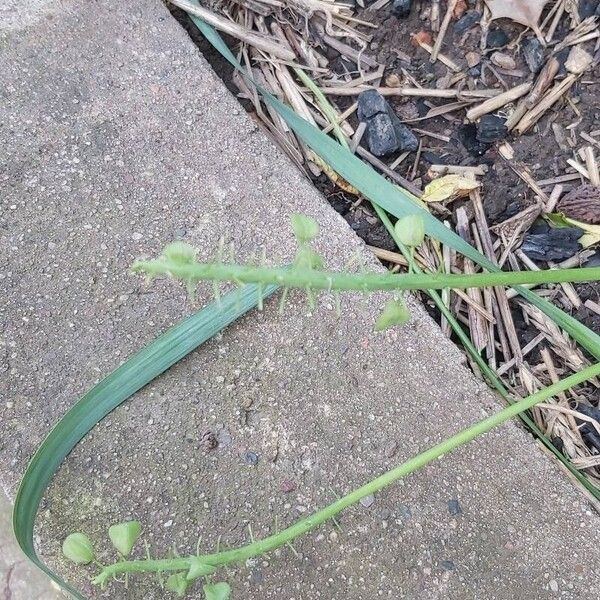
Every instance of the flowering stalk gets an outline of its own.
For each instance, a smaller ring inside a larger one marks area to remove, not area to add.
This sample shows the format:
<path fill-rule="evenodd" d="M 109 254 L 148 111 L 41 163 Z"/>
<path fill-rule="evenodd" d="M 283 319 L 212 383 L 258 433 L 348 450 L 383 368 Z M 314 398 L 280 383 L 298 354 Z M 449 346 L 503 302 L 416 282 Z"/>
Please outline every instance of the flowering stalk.
<path fill-rule="evenodd" d="M 556 283 L 592 281 L 600 280 L 600 267 L 533 271 L 503 272 L 470 274 L 418 273 L 402 274 L 380 273 L 353 273 L 316 270 L 310 267 L 294 266 L 290 268 L 244 265 L 236 264 L 187 262 L 182 263 L 162 257 L 152 261 L 138 261 L 132 266 L 133 271 L 144 273 L 152 277 L 164 275 L 192 283 L 202 281 L 233 282 L 241 284 L 252 283 L 262 285 L 274 284 L 286 288 L 335 291 L 366 291 L 437 290 L 447 288 L 461 289 L 502 286 L 551 284 Z"/>

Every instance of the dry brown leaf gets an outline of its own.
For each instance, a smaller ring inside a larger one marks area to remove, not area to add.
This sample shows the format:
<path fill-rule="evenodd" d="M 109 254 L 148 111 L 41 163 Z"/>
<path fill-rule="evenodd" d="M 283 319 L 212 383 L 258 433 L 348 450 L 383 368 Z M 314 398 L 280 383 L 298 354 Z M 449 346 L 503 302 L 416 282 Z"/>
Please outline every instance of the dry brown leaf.
<path fill-rule="evenodd" d="M 533 29 L 537 29 L 541 14 L 545 6 L 549 0 L 485 0 L 490 10 L 491 16 L 491 20 L 502 18 L 507 18 L 521 24 Z"/>
<path fill-rule="evenodd" d="M 466 0 L 458 0 L 452 12 L 452 15 L 453 19 L 459 19 L 463 16 L 466 11 L 468 7 Z"/>
<path fill-rule="evenodd" d="M 413 46 L 419 47 L 421 43 L 424 43 L 430 45 L 432 44 L 432 37 L 431 33 L 425 30 L 422 30 L 414 34 L 411 34 L 411 42 Z"/>
<path fill-rule="evenodd" d="M 600 189 L 588 184 L 583 184 L 568 193 L 562 198 L 557 207 L 565 216 L 583 222 L 595 224 L 600 224 Z"/>

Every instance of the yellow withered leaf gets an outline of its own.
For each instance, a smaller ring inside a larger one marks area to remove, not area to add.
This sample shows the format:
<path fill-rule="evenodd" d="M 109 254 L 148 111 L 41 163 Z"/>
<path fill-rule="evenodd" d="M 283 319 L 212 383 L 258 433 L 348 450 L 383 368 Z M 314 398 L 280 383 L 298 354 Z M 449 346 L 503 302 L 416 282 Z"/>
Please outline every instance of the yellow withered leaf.
<path fill-rule="evenodd" d="M 442 202 L 454 200 L 460 197 L 466 196 L 472 191 L 478 188 L 480 185 L 478 181 L 456 174 L 449 174 L 436 179 L 430 182 L 425 188 L 423 193 L 422 200 L 426 202 Z"/>
<path fill-rule="evenodd" d="M 580 228 L 583 232 L 583 235 L 579 238 L 578 242 L 584 249 L 596 244 L 600 243 L 600 225 L 587 223 L 564 217 L 564 221 L 570 225 Z"/>

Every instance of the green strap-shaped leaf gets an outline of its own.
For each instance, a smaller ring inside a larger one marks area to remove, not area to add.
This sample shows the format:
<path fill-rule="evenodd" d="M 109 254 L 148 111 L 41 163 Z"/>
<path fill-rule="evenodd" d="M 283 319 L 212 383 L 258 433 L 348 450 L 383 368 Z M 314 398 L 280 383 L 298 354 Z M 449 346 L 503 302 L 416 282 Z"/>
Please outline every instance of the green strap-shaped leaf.
<path fill-rule="evenodd" d="M 300 139 L 325 161 L 335 171 L 370 200 L 398 218 L 415 214 L 421 215 L 428 235 L 451 247 L 489 271 L 500 271 L 499 267 L 415 202 L 408 193 L 391 183 L 344 147 L 296 114 L 293 110 L 249 78 L 247 73 L 217 32 L 210 26 L 197 17 L 190 15 L 191 19 L 206 38 L 218 51 L 258 89 L 265 101 L 277 111 Z M 519 286 L 514 286 L 519 294 L 541 310 L 591 354 L 600 360 L 600 336 L 534 292 Z M 191 0 L 194 4 L 199 4 L 197 0 Z"/>
<path fill-rule="evenodd" d="M 83 600 L 82 596 L 42 562 L 36 553 L 33 542 L 33 528 L 39 504 L 52 477 L 64 459 L 82 438 L 102 419 L 117 406 L 199 346 L 258 304 L 259 289 L 255 286 L 247 285 L 222 297 L 219 302 L 215 302 L 171 328 L 147 346 L 135 354 L 83 396 L 57 423 L 35 453 L 26 470 L 17 494 L 13 511 L 13 528 L 18 543 L 28 558 L 73 597 Z M 260 293 L 265 299 L 276 290 L 276 286 L 265 286 Z"/>

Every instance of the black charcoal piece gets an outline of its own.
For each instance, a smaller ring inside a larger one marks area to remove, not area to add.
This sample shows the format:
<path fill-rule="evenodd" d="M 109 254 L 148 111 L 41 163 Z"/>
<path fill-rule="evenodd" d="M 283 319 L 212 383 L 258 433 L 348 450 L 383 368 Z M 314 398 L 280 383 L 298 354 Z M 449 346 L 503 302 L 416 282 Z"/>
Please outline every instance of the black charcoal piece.
<path fill-rule="evenodd" d="M 490 144 L 505 138 L 508 132 L 506 125 L 506 119 L 495 115 L 485 115 L 481 117 L 477 127 L 476 139 L 482 143 Z"/>
<path fill-rule="evenodd" d="M 596 14 L 599 7 L 600 6 L 598 0 L 579 0 L 579 4 L 578 8 L 579 16 L 581 20 L 585 19 Z"/>
<path fill-rule="evenodd" d="M 392 114 L 391 117 L 397 137 L 398 146 L 396 151 L 405 152 L 410 152 L 418 150 L 418 140 L 414 133 L 405 125 L 401 123 L 396 115 Z"/>
<path fill-rule="evenodd" d="M 529 233 L 525 235 L 521 249 L 530 259 L 541 261 L 557 261 L 564 260 L 573 256 L 580 248 L 577 240 L 581 237 L 582 233 L 581 229 L 573 227 L 565 228 L 551 228 L 547 232 L 539 233 Z"/>
<path fill-rule="evenodd" d="M 539 72 L 544 63 L 544 48 L 539 40 L 535 37 L 532 37 L 525 40 L 522 45 L 523 55 L 525 61 L 530 71 L 535 74 Z"/>
<path fill-rule="evenodd" d="M 481 13 L 475 10 L 471 10 L 466 12 L 454 25 L 453 30 L 455 34 L 459 35 L 463 34 L 475 25 L 479 23 L 481 18 Z"/>
<path fill-rule="evenodd" d="M 559 62 L 559 70 L 556 76 L 561 76 L 566 74 L 567 70 L 565 64 L 571 50 L 571 48 L 567 47 L 555 53 L 554 56 Z"/>
<path fill-rule="evenodd" d="M 576 417 L 575 420 L 580 427 L 580 432 L 584 440 L 589 446 L 594 448 L 600 452 L 600 437 L 594 425 L 588 421 L 584 421 Z M 585 416 L 595 420 L 600 425 L 600 410 L 593 406 L 579 402 L 574 409 Z"/>
<path fill-rule="evenodd" d="M 490 49 L 494 49 L 503 47 L 508 44 L 509 38 L 507 34 L 501 29 L 494 29 L 489 31 L 487 38 L 487 47 Z"/>
<path fill-rule="evenodd" d="M 405 18 L 409 16 L 411 8 L 412 0 L 394 0 L 392 7 L 392 11 L 391 9 L 392 14 L 398 18 Z"/>
<path fill-rule="evenodd" d="M 357 100 L 357 114 L 359 121 L 365 121 L 371 117 L 379 113 L 387 112 L 388 104 L 383 96 L 374 89 L 370 89 L 360 93 Z"/>
<path fill-rule="evenodd" d="M 491 144 L 480 142 L 477 138 L 477 128 L 475 124 L 467 124 L 460 126 L 457 130 L 457 135 L 460 142 L 467 151 L 467 152 L 473 156 L 482 156 L 489 148 Z"/>
<path fill-rule="evenodd" d="M 366 121 L 367 126 L 365 135 L 370 152 L 376 156 L 380 157 L 397 151 L 398 147 L 398 142 L 396 132 L 392 121 L 387 113 L 380 113 L 373 116 Z"/>
<path fill-rule="evenodd" d="M 377 156 L 385 156 L 394 152 L 415 151 L 418 147 L 418 139 L 410 129 L 402 123 L 385 99 L 375 90 L 368 90 L 358 95 L 358 115 L 360 122 L 366 122 L 365 139 L 371 153 Z"/>

